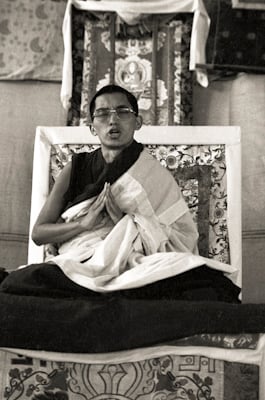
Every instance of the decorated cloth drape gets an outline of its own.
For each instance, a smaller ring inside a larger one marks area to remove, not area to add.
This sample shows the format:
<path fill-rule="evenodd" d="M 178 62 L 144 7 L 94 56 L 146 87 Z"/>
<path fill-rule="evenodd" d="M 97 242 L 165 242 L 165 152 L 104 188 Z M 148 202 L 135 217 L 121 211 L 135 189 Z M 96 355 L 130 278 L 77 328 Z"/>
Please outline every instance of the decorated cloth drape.
<path fill-rule="evenodd" d="M 180 125 L 191 124 L 192 98 L 192 72 L 188 70 L 190 36 L 192 21 L 192 16 L 187 15 L 182 21 L 179 17 L 171 16 L 163 18 L 153 17 L 145 22 L 146 31 L 142 33 L 140 23 L 133 28 L 121 23 L 116 33 L 118 18 L 114 13 L 101 13 L 96 16 L 90 13 L 84 13 L 76 11 L 73 15 L 73 90 L 72 105 L 69 116 L 69 124 L 74 125 L 86 125 L 90 122 L 89 113 L 89 104 L 93 95 L 100 87 L 110 83 L 115 83 L 133 92 L 138 99 L 140 111 L 145 124 L 158 125 Z M 84 29 L 79 29 L 81 23 Z"/>
<path fill-rule="evenodd" d="M 0 351 L 0 362 L 3 367 L 3 376 L 0 387 L 0 395 L 4 398 L 23 400 L 25 391 L 28 400 L 39 399 L 63 399 L 68 400 L 85 399 L 90 400 L 111 398 L 128 400 L 135 399 L 141 400 L 152 399 L 183 399 L 182 393 L 188 393 L 190 399 L 230 399 L 234 398 L 243 399 L 258 397 L 259 371 L 262 367 L 249 362 L 245 359 L 239 361 L 227 360 L 228 355 L 234 352 L 241 354 L 248 351 L 251 357 L 255 350 L 244 350 L 243 345 L 253 337 L 247 334 L 235 336 L 235 339 L 228 335 L 211 335 L 216 340 L 207 349 L 211 354 L 207 356 L 196 355 L 197 346 L 192 355 L 183 355 L 181 346 L 176 347 L 173 354 L 172 346 L 166 353 L 161 354 L 161 350 L 152 348 L 152 357 L 143 349 L 138 350 L 142 359 L 133 362 L 127 359 L 123 362 L 119 359 L 114 361 L 114 352 L 109 357 L 108 362 L 100 360 L 96 362 L 97 357 L 94 353 L 91 362 L 61 361 L 62 355 L 55 355 L 56 362 L 43 359 L 43 352 L 39 357 L 35 356 L 18 355 L 13 351 Z M 242 348 L 234 350 L 234 343 Z M 22 382 L 25 389 L 22 393 Z M 223 342 L 225 348 L 220 349 Z M 180 354 L 176 354 L 178 349 Z"/>
<path fill-rule="evenodd" d="M 8 80 L 12 79 L 16 80 L 33 79 L 52 81 L 61 81 L 62 77 L 63 57 L 63 45 L 62 26 L 67 0 L 18 0 L 14 1 L 6 0 L 1 0 L 0 5 L 0 80 Z"/>
<path fill-rule="evenodd" d="M 233 8 L 230 0 L 220 0 L 213 2 L 207 2 L 209 3 L 207 8 L 211 19 L 211 26 L 207 43 L 207 63 L 216 69 L 222 69 L 228 71 L 265 73 L 265 43 L 264 39 L 265 33 L 265 10 L 260 1 L 260 8 L 255 8 L 255 1 L 249 1 L 236 2 L 242 6 L 247 8 Z"/>
<path fill-rule="evenodd" d="M 138 100 L 140 110 L 144 124 L 157 125 L 190 125 L 192 121 L 192 83 L 191 58 L 194 64 L 194 52 L 202 58 L 202 51 L 198 48 L 194 49 L 195 40 L 194 27 L 196 6 L 190 1 L 183 1 L 181 5 L 176 6 L 165 4 L 163 9 L 160 1 L 151 2 L 147 12 L 146 6 L 139 2 L 138 13 L 126 9 L 126 13 L 113 2 L 110 7 L 110 2 L 89 2 L 69 1 L 64 22 L 64 30 L 65 50 L 63 79 L 61 95 L 63 104 L 67 109 L 69 99 L 71 99 L 68 117 L 68 125 L 88 125 L 90 121 L 88 109 L 89 103 L 96 90 L 109 83 L 116 83 L 134 93 Z M 203 10 L 204 36 L 208 33 L 208 18 L 203 6 L 199 6 L 199 11 Z M 160 2 L 160 15 L 156 7 L 154 14 L 151 6 Z M 145 6 L 145 14 L 141 13 L 141 8 Z M 134 3 L 126 2 L 127 6 Z"/>

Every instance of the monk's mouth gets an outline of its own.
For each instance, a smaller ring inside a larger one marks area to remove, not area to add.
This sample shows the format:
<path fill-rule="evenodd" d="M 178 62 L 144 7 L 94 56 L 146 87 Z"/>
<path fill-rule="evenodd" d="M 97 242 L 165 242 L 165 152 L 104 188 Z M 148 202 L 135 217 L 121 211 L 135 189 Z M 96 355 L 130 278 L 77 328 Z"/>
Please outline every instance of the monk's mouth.
<path fill-rule="evenodd" d="M 113 131 L 109 131 L 108 134 L 108 135 L 112 137 L 116 137 L 120 136 L 120 132 L 118 131 L 117 131 L 111 130 Z"/>

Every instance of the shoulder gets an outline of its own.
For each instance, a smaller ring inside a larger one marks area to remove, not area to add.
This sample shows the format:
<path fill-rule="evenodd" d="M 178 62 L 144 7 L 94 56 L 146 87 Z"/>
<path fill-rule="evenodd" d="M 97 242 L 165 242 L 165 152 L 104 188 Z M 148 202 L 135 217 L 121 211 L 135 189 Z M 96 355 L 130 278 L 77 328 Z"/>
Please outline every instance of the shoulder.
<path fill-rule="evenodd" d="M 92 159 L 97 156 L 98 150 L 100 149 L 97 149 L 97 150 L 89 152 L 90 151 L 85 151 L 81 152 L 73 153 L 72 158 L 72 160 L 80 160 L 82 161 Z"/>
<path fill-rule="evenodd" d="M 92 162 L 98 159 L 99 158 L 101 153 L 100 148 L 90 152 L 88 151 L 86 151 L 72 154 L 72 165 L 75 170 L 76 166 L 79 170 L 79 168 L 84 168 Z"/>
<path fill-rule="evenodd" d="M 72 161 L 71 161 L 67 163 L 61 171 L 56 179 L 55 178 L 54 188 L 62 187 L 63 186 L 67 186 L 70 180 L 71 173 L 72 169 Z"/>
<path fill-rule="evenodd" d="M 172 174 L 165 166 L 161 165 L 160 161 L 151 154 L 149 152 L 145 147 L 139 157 L 137 161 L 130 170 L 130 175 L 134 176 L 138 180 L 143 181 L 147 180 L 157 185 L 159 181 L 159 187 L 165 186 L 169 187 L 173 185 L 178 185 Z"/>
<path fill-rule="evenodd" d="M 154 155 L 152 155 L 145 147 L 141 154 L 142 162 L 150 166 L 150 168 L 154 168 L 155 170 L 160 172 L 160 174 L 161 174 L 173 177 L 170 171 L 163 165 L 160 162 Z"/>

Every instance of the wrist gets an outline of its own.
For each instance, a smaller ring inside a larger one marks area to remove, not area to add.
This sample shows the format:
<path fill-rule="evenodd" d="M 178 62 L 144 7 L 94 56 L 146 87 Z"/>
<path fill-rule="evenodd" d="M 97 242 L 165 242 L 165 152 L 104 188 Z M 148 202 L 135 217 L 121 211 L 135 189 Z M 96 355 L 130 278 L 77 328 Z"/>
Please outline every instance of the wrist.
<path fill-rule="evenodd" d="M 81 219 L 80 221 L 76 221 L 76 228 L 78 232 L 76 233 L 81 233 L 87 230 L 87 228 L 83 225 L 82 221 L 83 222 Z"/>

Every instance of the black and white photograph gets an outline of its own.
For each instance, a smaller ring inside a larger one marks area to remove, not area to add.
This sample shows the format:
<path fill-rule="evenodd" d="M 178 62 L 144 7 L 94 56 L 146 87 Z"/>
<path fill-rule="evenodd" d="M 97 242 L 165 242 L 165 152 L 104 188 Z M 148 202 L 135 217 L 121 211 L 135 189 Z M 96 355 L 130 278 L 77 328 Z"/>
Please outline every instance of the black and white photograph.
<path fill-rule="evenodd" d="M 265 400 L 265 0 L 0 0 L 0 189 L 0 400 Z"/>

